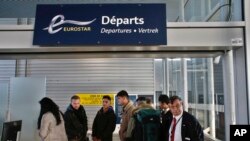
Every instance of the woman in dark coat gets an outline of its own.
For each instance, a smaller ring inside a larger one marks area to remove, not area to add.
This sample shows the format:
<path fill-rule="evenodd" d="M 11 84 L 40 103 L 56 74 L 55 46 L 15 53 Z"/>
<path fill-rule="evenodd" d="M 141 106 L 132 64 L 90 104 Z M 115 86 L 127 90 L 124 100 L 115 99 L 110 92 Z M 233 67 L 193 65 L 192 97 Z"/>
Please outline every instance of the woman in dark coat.
<path fill-rule="evenodd" d="M 115 129 L 116 125 L 116 117 L 113 108 L 109 105 L 111 104 L 111 100 L 110 96 L 103 96 L 103 106 L 97 113 L 96 117 L 95 117 L 92 129 L 92 135 L 93 141 L 112 141 L 113 133 Z"/>

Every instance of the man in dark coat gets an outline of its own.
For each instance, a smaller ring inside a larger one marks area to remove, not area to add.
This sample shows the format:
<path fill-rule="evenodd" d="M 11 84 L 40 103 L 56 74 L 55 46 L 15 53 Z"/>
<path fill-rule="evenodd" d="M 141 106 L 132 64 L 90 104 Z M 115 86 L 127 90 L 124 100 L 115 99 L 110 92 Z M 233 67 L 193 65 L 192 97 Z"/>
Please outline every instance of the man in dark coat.
<path fill-rule="evenodd" d="M 162 130 L 161 135 L 161 141 L 163 141 L 166 137 L 167 139 L 167 135 L 166 133 L 167 129 L 166 124 L 168 123 L 166 123 L 170 116 L 171 118 L 172 114 L 169 107 L 170 103 L 169 97 L 167 95 L 163 94 L 161 95 L 160 95 L 158 99 L 159 103 L 159 107 L 161 111 L 161 132 Z"/>
<path fill-rule="evenodd" d="M 167 131 L 164 132 L 167 134 L 167 139 L 166 137 L 165 141 L 174 141 L 178 140 L 187 141 L 187 140 L 192 141 L 204 141 L 204 136 L 203 131 L 201 126 L 195 117 L 187 112 L 186 113 L 183 109 L 183 104 L 181 98 L 177 96 L 172 96 L 170 99 L 171 106 L 170 107 L 171 112 L 173 116 L 168 116 L 167 122 L 166 123 Z"/>
<path fill-rule="evenodd" d="M 87 137 L 87 132 L 88 128 L 87 123 L 87 118 L 86 113 L 84 108 L 80 103 L 80 97 L 75 95 L 71 97 L 71 103 L 68 107 L 64 115 L 65 125 L 66 131 L 68 138 L 69 141 L 85 141 L 87 140 L 86 135 Z"/>
<path fill-rule="evenodd" d="M 113 109 L 111 106 L 111 100 L 110 96 L 103 96 L 103 106 L 97 113 L 96 117 L 95 117 L 92 129 L 92 135 L 93 141 L 112 141 L 113 133 L 115 129 L 116 125 L 116 117 Z"/>

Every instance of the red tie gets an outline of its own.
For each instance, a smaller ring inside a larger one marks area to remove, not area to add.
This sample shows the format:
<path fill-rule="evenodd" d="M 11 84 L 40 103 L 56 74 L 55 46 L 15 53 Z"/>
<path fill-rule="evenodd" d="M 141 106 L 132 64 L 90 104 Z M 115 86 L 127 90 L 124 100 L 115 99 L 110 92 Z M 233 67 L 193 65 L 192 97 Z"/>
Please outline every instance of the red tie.
<path fill-rule="evenodd" d="M 176 118 L 173 119 L 173 124 L 171 132 L 171 141 L 174 141 L 175 134 L 176 122 Z"/>

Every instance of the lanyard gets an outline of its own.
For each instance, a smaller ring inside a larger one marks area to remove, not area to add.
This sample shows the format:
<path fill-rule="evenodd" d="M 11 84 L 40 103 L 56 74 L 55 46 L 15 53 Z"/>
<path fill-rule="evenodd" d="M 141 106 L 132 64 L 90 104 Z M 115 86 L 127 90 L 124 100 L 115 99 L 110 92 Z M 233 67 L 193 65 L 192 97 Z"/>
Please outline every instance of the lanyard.
<path fill-rule="evenodd" d="M 177 125 L 182 118 L 184 116 L 182 115 L 177 121 L 175 125 L 176 127 Z M 172 131 L 172 129 L 174 124 L 172 122 L 170 131 Z M 173 121 L 173 120 L 172 119 L 172 121 Z"/>

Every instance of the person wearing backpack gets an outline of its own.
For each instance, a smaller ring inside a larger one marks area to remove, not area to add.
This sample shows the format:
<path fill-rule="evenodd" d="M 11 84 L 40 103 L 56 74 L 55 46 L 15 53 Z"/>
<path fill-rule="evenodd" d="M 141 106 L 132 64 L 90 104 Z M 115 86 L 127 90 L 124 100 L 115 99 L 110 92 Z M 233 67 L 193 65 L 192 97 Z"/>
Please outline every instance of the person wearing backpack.
<path fill-rule="evenodd" d="M 146 98 L 144 97 L 140 97 L 135 101 L 137 102 L 137 106 L 133 112 L 133 115 L 129 122 L 128 128 L 126 136 L 126 141 L 160 141 L 159 135 L 160 123 L 160 112 L 156 111 L 151 105 L 146 103 Z"/>
<path fill-rule="evenodd" d="M 181 98 L 177 96 L 172 96 L 170 99 L 170 104 L 171 102 L 170 109 L 173 116 L 169 117 L 166 124 L 167 130 L 164 132 L 167 134 L 167 138 L 163 141 L 204 141 L 204 136 L 202 128 L 198 121 L 194 116 L 187 112 L 183 110 L 183 103 Z"/>

